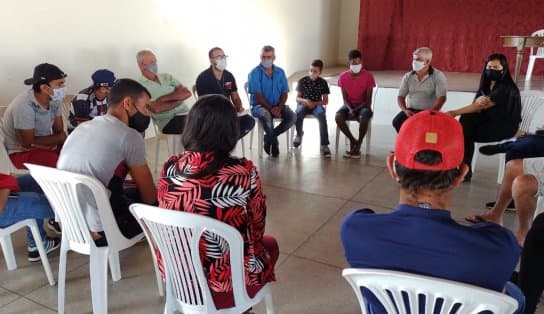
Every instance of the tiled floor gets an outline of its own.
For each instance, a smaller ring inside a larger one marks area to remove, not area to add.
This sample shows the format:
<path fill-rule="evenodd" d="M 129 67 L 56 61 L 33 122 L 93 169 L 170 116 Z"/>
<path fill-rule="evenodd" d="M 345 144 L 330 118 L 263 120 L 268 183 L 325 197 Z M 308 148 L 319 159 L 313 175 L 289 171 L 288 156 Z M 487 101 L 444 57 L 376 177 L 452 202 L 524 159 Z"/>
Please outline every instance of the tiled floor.
<path fill-rule="evenodd" d="M 371 155 L 360 160 L 345 160 L 333 151 L 333 158 L 329 160 L 320 159 L 316 120 L 307 120 L 305 124 L 305 135 L 301 150 L 289 154 L 285 154 L 285 137 L 280 138 L 282 150 L 279 159 L 257 158 L 256 139 L 252 151 L 246 146 L 246 156 L 254 161 L 259 168 L 267 199 L 268 210 L 267 231 L 278 239 L 281 255 L 276 268 L 277 280 L 272 289 L 277 313 L 358 313 L 358 305 L 350 288 L 341 276 L 342 269 L 347 266 L 339 240 L 339 226 L 344 216 L 353 209 L 369 207 L 381 212 L 390 211 L 398 199 L 398 189 L 387 173 L 384 162 L 386 155 L 393 149 L 394 131 L 385 119 L 377 119 L 373 126 Z M 6 271 L 4 259 L 0 257 L 0 313 L 54 313 L 57 307 L 57 289 L 48 285 L 40 262 L 29 264 L 26 260 L 26 242 L 24 232 L 18 232 L 13 237 L 19 268 L 14 271 Z M 115 283 L 110 281 L 108 286 L 109 308 L 110 313 L 159 313 L 163 311 L 164 299 L 158 296 L 150 253 L 146 243 L 142 243 L 122 253 L 120 257 L 123 279 Z M 455 193 L 452 212 L 455 218 L 461 220 L 464 215 L 482 209 L 483 203 L 495 199 L 498 158 L 481 156 L 472 184 L 464 184 Z M 91 306 L 88 257 L 70 253 L 68 260 L 69 272 L 67 276 L 66 313 L 91 313 Z M 334 124 L 332 113 L 336 105 L 331 102 L 329 113 L 330 140 L 334 139 Z M 148 140 L 149 163 L 154 164 L 154 140 Z M 49 257 L 56 277 L 58 261 L 58 252 Z M 507 212 L 506 225 L 511 228 L 514 224 L 515 215 Z M 161 151 L 160 160 L 167 158 L 165 151 Z M 255 312 L 265 313 L 260 305 Z M 242 155 L 238 146 L 235 154 Z M 340 151 L 345 150 L 341 141 Z M 377 116 L 381 109 L 377 107 Z"/>

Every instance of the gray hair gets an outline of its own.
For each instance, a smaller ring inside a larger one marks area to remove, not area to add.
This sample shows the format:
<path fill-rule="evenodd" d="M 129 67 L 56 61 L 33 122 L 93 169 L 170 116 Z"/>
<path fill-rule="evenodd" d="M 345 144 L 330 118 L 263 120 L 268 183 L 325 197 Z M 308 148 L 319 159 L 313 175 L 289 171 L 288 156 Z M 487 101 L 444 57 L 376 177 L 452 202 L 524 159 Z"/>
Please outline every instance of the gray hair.
<path fill-rule="evenodd" d="M 138 51 L 136 55 L 136 59 L 138 64 L 141 64 L 143 57 L 148 54 L 154 54 L 153 51 L 152 51 L 148 49 L 145 49 Z"/>
<path fill-rule="evenodd" d="M 275 48 L 269 45 L 264 45 L 261 51 L 262 52 L 270 52 L 275 53 Z"/>
<path fill-rule="evenodd" d="M 430 61 L 431 61 L 432 57 L 432 50 L 428 47 L 421 47 L 414 50 L 413 55 L 415 55 L 423 57 L 425 60 Z"/>

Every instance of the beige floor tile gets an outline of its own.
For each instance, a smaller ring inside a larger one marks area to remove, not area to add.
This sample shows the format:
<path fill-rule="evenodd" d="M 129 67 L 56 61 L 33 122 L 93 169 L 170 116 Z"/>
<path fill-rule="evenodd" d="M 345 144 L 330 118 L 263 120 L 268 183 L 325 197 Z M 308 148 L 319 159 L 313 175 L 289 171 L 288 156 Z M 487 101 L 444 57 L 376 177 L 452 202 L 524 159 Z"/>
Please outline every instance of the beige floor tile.
<path fill-rule="evenodd" d="M 20 295 L 15 294 L 12 292 L 2 288 L 0 288 L 0 308 L 5 305 L 10 303 L 19 298 L 20 298 Z"/>
<path fill-rule="evenodd" d="M 341 225 L 345 216 L 354 210 L 364 208 L 370 208 L 378 212 L 385 212 L 391 210 L 387 208 L 373 206 L 366 204 L 354 202 L 349 202 L 343 206 L 341 210 L 337 213 L 323 226 L 317 231 L 309 237 L 307 241 L 302 244 L 292 255 L 302 257 L 341 268 L 348 267 L 345 257 L 339 234 Z"/>
<path fill-rule="evenodd" d="M 276 312 L 280 314 L 330 313 L 347 314 L 359 312 L 356 298 L 349 285 L 341 275 L 341 268 L 332 267 L 306 259 L 291 256 L 277 273 L 277 282 L 272 286 L 272 290 Z M 255 308 L 256 313 L 265 313 L 261 304 Z"/>
<path fill-rule="evenodd" d="M 280 251 L 284 253 L 290 253 L 306 240 L 309 235 L 316 231 L 320 227 L 341 208 L 345 201 L 339 199 L 312 194 L 281 189 L 269 186 L 264 186 L 264 190 L 267 196 L 267 205 L 266 232 L 276 238 L 278 242 Z"/>
<path fill-rule="evenodd" d="M 24 298 L 21 298 L 1 308 L 0 309 L 1 314 L 22 314 L 20 313 L 29 314 L 52 314 L 56 312 L 42 305 L 36 303 Z"/>

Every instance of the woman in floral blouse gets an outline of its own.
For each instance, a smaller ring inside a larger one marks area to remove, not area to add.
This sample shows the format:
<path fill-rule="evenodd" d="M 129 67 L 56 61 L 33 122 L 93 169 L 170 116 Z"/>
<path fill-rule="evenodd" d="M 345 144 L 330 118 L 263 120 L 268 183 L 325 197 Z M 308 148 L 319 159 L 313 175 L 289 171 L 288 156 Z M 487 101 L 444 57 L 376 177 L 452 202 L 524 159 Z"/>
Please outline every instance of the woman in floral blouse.
<path fill-rule="evenodd" d="M 254 296 L 265 283 L 275 281 L 274 266 L 279 254 L 277 243 L 273 237 L 264 235 L 266 210 L 265 198 L 256 168 L 251 161 L 234 157 L 229 154 L 234 148 L 239 137 L 239 128 L 236 112 L 231 102 L 222 95 L 210 95 L 199 98 L 189 113 L 182 138 L 182 143 L 186 150 L 183 154 L 171 157 L 164 165 L 159 183 L 158 201 L 160 207 L 199 214 L 220 220 L 238 229 L 244 241 L 244 258 L 246 286 L 250 297 Z M 234 306 L 228 253 L 221 241 L 206 234 L 202 241 L 206 251 L 201 258 L 208 277 L 208 281 L 217 309 Z"/>

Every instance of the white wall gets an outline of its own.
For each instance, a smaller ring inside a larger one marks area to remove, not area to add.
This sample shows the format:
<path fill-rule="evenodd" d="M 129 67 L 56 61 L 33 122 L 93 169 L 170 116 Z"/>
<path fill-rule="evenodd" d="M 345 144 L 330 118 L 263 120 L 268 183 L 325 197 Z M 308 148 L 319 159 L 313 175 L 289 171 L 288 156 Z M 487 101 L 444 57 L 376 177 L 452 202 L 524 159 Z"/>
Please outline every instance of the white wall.
<path fill-rule="evenodd" d="M 277 64 L 285 69 L 288 74 L 306 68 L 312 59 L 321 58 L 328 64 L 336 64 L 340 29 L 340 9 L 345 3 L 359 0 L 277 0 L 273 1 L 257 0 L 96 0 L 92 1 L 58 0 L 51 2 L 23 0 L 19 1 L 0 0 L 3 9 L 0 27 L 3 31 L 1 57 L 3 64 L 0 71 L 0 106 L 9 103 L 14 96 L 26 88 L 21 82 L 32 75 L 34 65 L 44 62 L 56 64 L 68 74 L 68 92 L 73 93 L 89 85 L 91 72 L 99 68 L 109 68 L 119 77 L 138 77 L 139 73 L 135 61 L 135 53 L 141 48 L 149 48 L 157 52 L 159 71 L 170 72 L 186 85 L 192 85 L 199 72 L 208 66 L 207 51 L 214 46 L 221 46 L 229 56 L 228 67 L 235 75 L 240 85 L 244 82 L 250 69 L 258 64 L 260 48 L 265 44 L 276 46 Z"/>
<path fill-rule="evenodd" d="M 360 0 L 340 0 L 340 22 L 338 33 L 338 39 L 337 62 L 339 65 L 343 65 L 347 64 L 347 55 L 350 50 L 357 48 L 358 40 L 359 15 L 360 11 Z M 364 50 L 363 55 L 364 57 Z"/>

